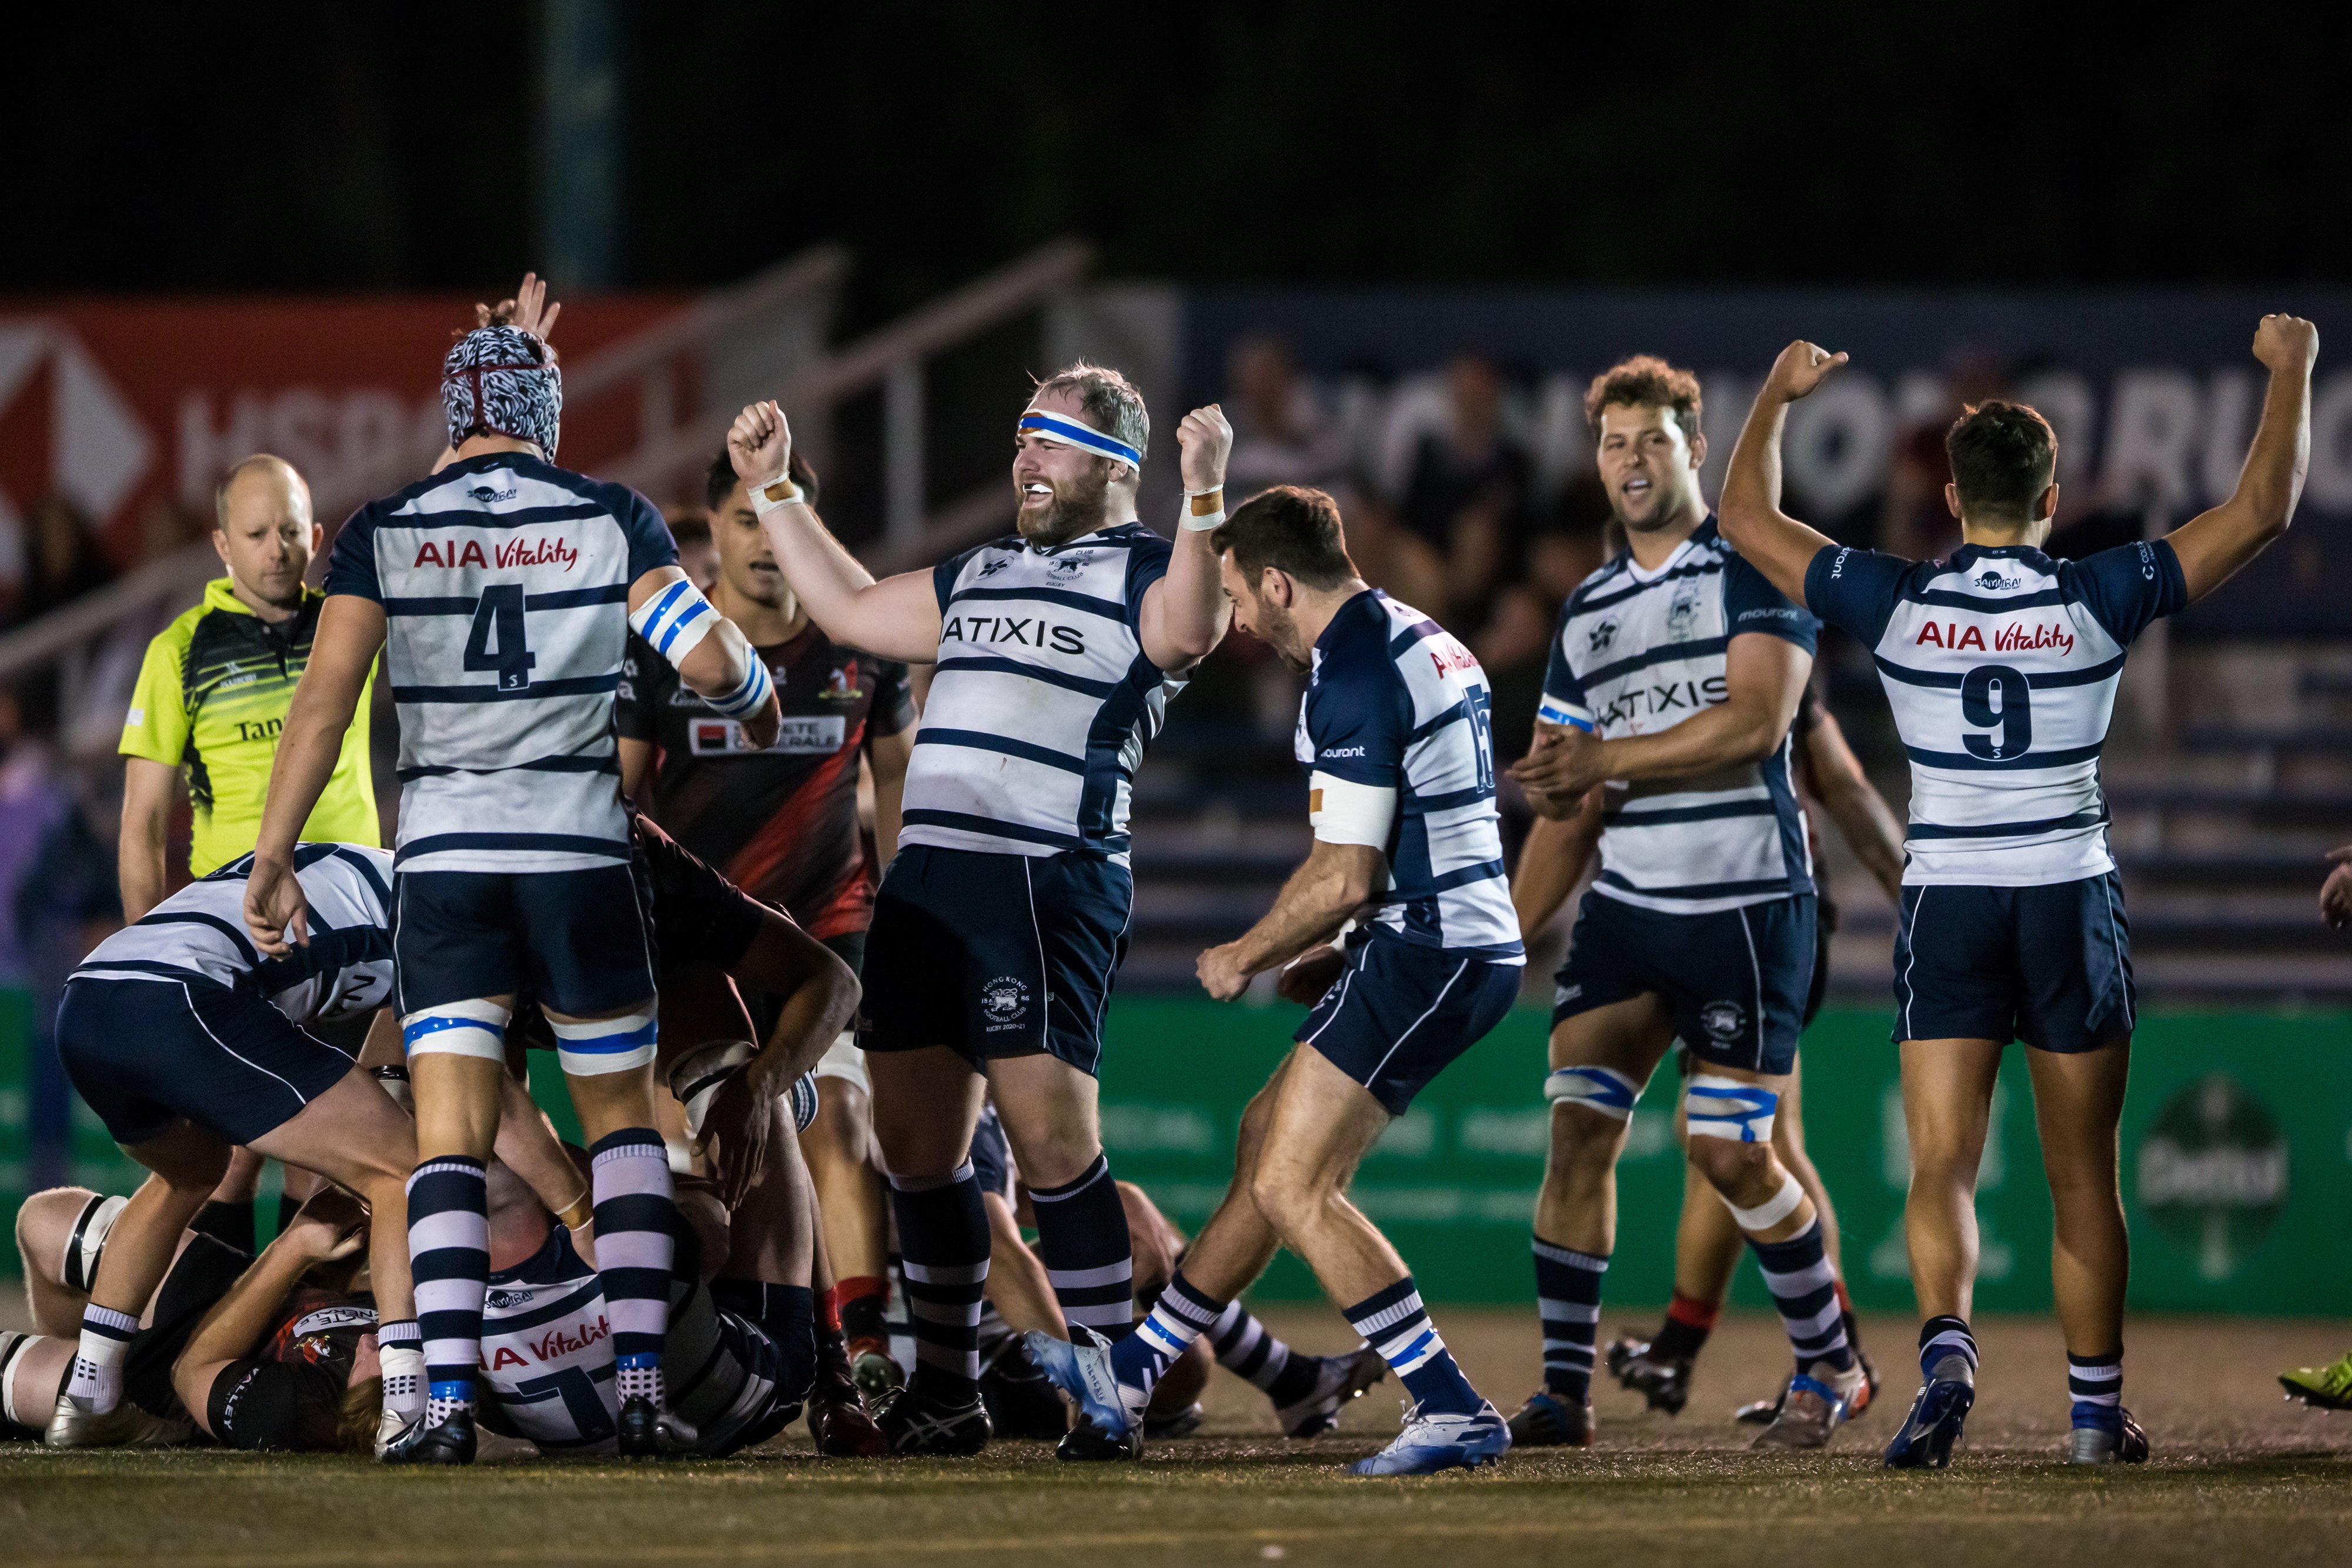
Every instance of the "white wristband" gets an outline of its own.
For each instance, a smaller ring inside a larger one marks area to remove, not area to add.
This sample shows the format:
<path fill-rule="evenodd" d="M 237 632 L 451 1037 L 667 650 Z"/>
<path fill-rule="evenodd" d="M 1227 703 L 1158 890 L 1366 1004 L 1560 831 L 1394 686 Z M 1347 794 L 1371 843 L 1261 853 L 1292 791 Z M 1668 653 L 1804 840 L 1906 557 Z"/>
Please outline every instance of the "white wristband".
<path fill-rule="evenodd" d="M 1190 503 L 1196 497 L 1213 495 L 1221 496 L 1224 487 L 1222 483 L 1201 490 L 1187 492 L 1184 504 L 1180 512 L 1180 523 L 1182 529 L 1189 531 L 1210 531 L 1222 525 L 1226 519 L 1227 514 L 1221 504 L 1216 511 L 1204 515 L 1195 515 Z"/>
<path fill-rule="evenodd" d="M 803 495 L 792 479 L 788 472 L 768 484 L 748 487 L 755 515 L 761 517 L 786 506 L 803 501 Z M 782 491 L 782 496 L 772 496 L 771 492 Z"/>

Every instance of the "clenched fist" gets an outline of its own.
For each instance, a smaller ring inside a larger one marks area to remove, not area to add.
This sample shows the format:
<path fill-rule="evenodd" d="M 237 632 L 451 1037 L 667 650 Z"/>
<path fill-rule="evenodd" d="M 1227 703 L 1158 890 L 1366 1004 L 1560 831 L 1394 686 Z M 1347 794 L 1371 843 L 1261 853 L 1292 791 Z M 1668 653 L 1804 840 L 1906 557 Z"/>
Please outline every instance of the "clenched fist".
<path fill-rule="evenodd" d="M 776 402 L 769 401 L 748 405 L 732 423 L 726 442 L 735 473 L 755 490 L 786 477 L 791 452 L 791 434 L 787 420 Z"/>
<path fill-rule="evenodd" d="M 1222 487 L 1234 437 L 1232 428 L 1218 405 L 1213 403 L 1189 413 L 1176 431 L 1180 453 L 1180 471 L 1186 492 L 1194 494 Z"/>
<path fill-rule="evenodd" d="M 1765 393 L 1777 396 L 1781 402 L 1792 402 L 1807 396 L 1829 376 L 1849 361 L 1845 352 L 1832 353 L 1812 343 L 1801 340 L 1790 344 L 1778 356 L 1766 380 Z"/>
<path fill-rule="evenodd" d="M 2309 320 L 2285 314 L 2266 315 L 2259 322 L 2252 350 L 2259 361 L 2275 372 L 2307 371 L 2315 359 L 2317 340 L 2315 326 Z"/>

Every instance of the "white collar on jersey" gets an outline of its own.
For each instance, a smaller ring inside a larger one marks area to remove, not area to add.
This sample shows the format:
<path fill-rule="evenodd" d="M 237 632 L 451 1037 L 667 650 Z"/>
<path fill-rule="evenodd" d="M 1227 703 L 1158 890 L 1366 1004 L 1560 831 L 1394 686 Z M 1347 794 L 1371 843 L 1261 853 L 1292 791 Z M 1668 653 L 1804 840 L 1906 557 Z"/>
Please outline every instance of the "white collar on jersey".
<path fill-rule="evenodd" d="M 1645 584 L 1656 581 L 1674 570 L 1696 546 L 1696 535 L 1695 531 L 1692 536 L 1685 538 L 1654 570 L 1643 570 L 1629 549 L 1624 559 L 1627 572 L 1635 581 Z"/>

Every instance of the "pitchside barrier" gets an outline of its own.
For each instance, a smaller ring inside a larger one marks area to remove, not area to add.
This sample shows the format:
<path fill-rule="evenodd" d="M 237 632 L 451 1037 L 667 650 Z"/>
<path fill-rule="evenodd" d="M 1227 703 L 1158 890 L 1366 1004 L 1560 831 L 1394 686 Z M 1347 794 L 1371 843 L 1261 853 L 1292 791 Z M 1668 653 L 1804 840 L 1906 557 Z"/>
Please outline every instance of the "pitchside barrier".
<path fill-rule="evenodd" d="M 2141 1020 L 2124 1120 L 2123 1183 L 2134 1248 L 2131 1304 L 2147 1310 L 2341 1315 L 2352 1303 L 2352 1055 L 2343 1051 L 2352 1016 L 2171 1011 Z M 1353 1196 L 1398 1246 L 1433 1301 L 1525 1304 L 1531 1290 L 1527 1236 L 1547 1137 L 1544 1013 L 1524 1008 L 1440 1077 L 1366 1159 Z M 1241 1111 L 1287 1048 L 1297 1011 L 1169 998 L 1121 1001 L 1109 1013 L 1102 1115 L 1105 1142 L 1119 1176 L 1142 1184 L 1180 1226 L 1197 1228 L 1223 1194 Z M 1909 1161 L 1887 1015 L 1865 1009 L 1826 1011 L 1805 1038 L 1803 1098 L 1809 1148 L 1841 1211 L 1850 1289 L 1864 1308 L 1911 1310 L 1901 1218 Z M 1981 1310 L 2038 1310 L 2049 1306 L 2051 1221 L 2024 1064 L 2012 1050 L 2002 1070 L 1980 1180 Z M 1652 1304 L 1667 1295 L 1683 1172 L 1672 1121 L 1679 1082 L 1671 1065 L 1663 1068 L 1637 1109 L 1620 1176 L 1620 1223 L 1610 1291 L 1620 1301 Z M 19 995 L 0 996 L 0 1193 L 12 1209 L 26 1180 L 25 1006 Z M 73 1179 L 127 1192 L 137 1178 L 79 1102 L 75 1103 Z M 1313 1297 L 1309 1273 L 1286 1254 L 1260 1288 L 1271 1299 Z M 534 1056 L 536 1087 L 569 1132 L 571 1121 L 551 1057 Z M 1743 1268 L 1734 1300 L 1759 1309 L 1769 1303 L 1752 1268 Z"/>

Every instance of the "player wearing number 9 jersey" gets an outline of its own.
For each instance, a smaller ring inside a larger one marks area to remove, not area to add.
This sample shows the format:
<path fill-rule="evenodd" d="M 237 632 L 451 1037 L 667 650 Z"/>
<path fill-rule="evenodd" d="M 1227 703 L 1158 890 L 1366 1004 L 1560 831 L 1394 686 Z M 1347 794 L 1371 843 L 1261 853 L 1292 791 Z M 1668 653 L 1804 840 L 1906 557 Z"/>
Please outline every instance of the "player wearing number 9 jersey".
<path fill-rule="evenodd" d="M 591 1149 L 600 1271 L 618 1368 L 621 1450 L 656 1452 L 673 1216 L 667 1152 L 654 1118 L 656 949 L 618 789 L 613 706 L 632 629 L 761 747 L 777 730 L 772 679 L 737 630 L 685 579 L 660 517 L 642 496 L 555 466 L 562 386 L 551 350 L 535 333 L 502 324 L 467 333 L 445 359 L 441 391 L 454 460 L 430 478 L 360 509 L 334 541 L 320 630 L 280 740 L 245 907 L 257 946 L 275 954 L 310 938 L 309 910 L 286 865 L 378 649 L 384 649 L 400 719 L 404 793 L 395 868 L 394 951 L 404 977 L 396 997 L 423 1135 L 409 1187 L 410 1252 L 425 1283 L 418 1301 L 429 1395 L 425 1418 L 386 1450 L 387 1458 L 463 1464 L 473 1458 L 472 1396 L 488 1264 L 484 1192 L 508 1018 L 526 986 L 546 1012 Z"/>
<path fill-rule="evenodd" d="M 1966 1322 L 1974 1266 L 1973 1186 L 2000 1053 L 2012 1039 L 2024 1040 L 2055 1213 L 2053 1282 L 2068 1353 L 2074 1462 L 2146 1459 L 2147 1440 L 2122 1406 L 2121 1310 L 2127 1269 L 2116 1145 L 2134 1009 L 2128 943 L 2096 769 L 2126 648 L 2145 627 L 2216 589 L 2288 526 L 2308 458 L 2310 374 L 2317 337 L 2308 321 L 2272 315 L 2259 324 L 2252 350 L 2271 373 L 2263 413 L 2234 494 L 2165 538 L 2063 562 L 2042 553 L 2058 502 L 2055 435 L 2033 409 L 1995 402 L 1967 410 L 1946 439 L 1954 477 L 1946 493 L 1966 542 L 1948 561 L 1921 564 L 1834 544 L 1780 512 L 1779 438 L 1786 410 L 1845 361 L 1802 341 L 1784 350 L 1759 397 L 1727 471 L 1721 507 L 1723 535 L 1779 585 L 1872 650 L 1911 763 L 1913 790 L 1895 962 L 1896 1023 L 1913 1168 L 1906 1229 L 1922 1317 L 1920 1395 L 1885 1456 L 1891 1467 L 1943 1466 L 1972 1401 L 1978 1351 Z"/>

